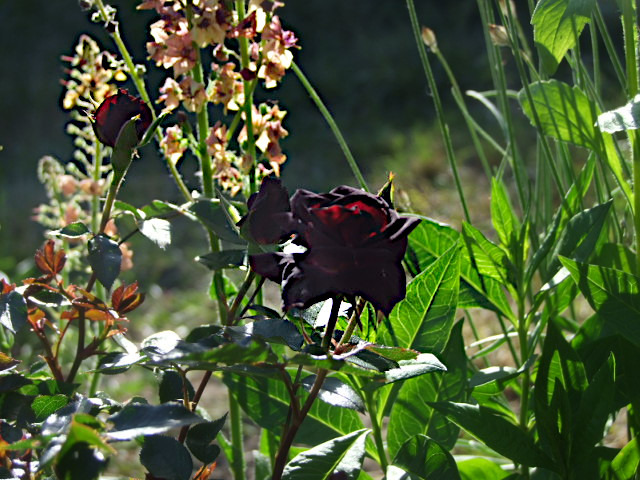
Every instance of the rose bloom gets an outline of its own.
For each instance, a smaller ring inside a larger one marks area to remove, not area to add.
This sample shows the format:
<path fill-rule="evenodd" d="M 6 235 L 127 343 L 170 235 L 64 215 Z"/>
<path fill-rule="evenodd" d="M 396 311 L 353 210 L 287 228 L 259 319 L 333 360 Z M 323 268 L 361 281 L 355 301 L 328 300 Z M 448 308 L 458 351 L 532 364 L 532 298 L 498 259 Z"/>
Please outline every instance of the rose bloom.
<path fill-rule="evenodd" d="M 316 194 L 306 190 L 298 190 L 289 201 L 287 192 L 278 180 L 266 178 L 257 194 L 249 200 L 249 213 L 241 221 L 242 230 L 260 244 L 276 243 L 296 234 L 293 242 L 306 248 L 305 253 L 265 253 L 250 256 L 250 266 L 256 273 L 282 284 L 282 296 L 285 310 L 292 308 L 306 308 L 319 301 L 338 296 L 361 296 L 387 315 L 406 294 L 406 278 L 401 262 L 407 248 L 407 236 L 419 224 L 419 219 L 402 217 L 381 197 L 347 186 L 340 186 L 326 194 Z"/>
<path fill-rule="evenodd" d="M 141 99 L 131 96 L 125 89 L 120 89 L 117 94 L 107 97 L 100 105 L 94 115 L 94 120 L 93 127 L 99 141 L 108 146 L 114 147 L 122 128 L 127 121 L 137 116 L 139 117 L 135 124 L 137 137 L 139 142 L 152 122 L 152 113 L 148 106 Z"/>

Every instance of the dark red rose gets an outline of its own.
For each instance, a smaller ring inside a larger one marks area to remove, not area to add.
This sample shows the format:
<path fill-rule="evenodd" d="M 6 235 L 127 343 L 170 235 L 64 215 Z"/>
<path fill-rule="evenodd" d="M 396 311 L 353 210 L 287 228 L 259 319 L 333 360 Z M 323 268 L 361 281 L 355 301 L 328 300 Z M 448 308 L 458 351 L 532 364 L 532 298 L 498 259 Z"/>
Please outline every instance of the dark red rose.
<path fill-rule="evenodd" d="M 94 115 L 94 120 L 93 127 L 99 141 L 108 146 L 114 147 L 121 130 L 125 123 L 133 117 L 140 116 L 136 123 L 136 133 L 139 141 L 142 140 L 144 134 L 152 122 L 152 115 L 151 111 L 144 101 L 139 98 L 129 95 L 126 90 L 120 89 L 117 93 L 106 98 L 99 106 Z"/>
<path fill-rule="evenodd" d="M 297 222 L 293 218 L 290 205 L 288 192 L 279 179 L 267 177 L 262 182 L 259 192 L 251 195 L 247 203 L 249 210 L 247 215 L 238 223 L 252 240 L 260 244 L 274 244 L 285 240 L 296 231 Z"/>
<path fill-rule="evenodd" d="M 304 190 L 298 190 L 291 199 L 291 207 L 293 218 L 298 221 L 296 243 L 307 248 L 306 252 L 290 254 L 270 253 L 249 256 L 251 267 L 258 274 L 282 283 L 284 308 L 305 308 L 319 301 L 338 295 L 361 296 L 386 314 L 405 296 L 405 275 L 401 263 L 407 247 L 407 236 L 419 224 L 419 219 L 401 217 L 380 197 L 346 186 L 341 186 L 325 194 L 317 194 Z"/>

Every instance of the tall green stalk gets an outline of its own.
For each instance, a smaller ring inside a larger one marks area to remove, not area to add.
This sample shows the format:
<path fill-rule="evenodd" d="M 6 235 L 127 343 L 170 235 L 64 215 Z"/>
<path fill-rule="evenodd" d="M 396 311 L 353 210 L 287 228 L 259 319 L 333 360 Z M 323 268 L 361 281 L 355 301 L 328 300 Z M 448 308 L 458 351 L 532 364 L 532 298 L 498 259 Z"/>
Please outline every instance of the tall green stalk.
<path fill-rule="evenodd" d="M 297 64 L 292 63 L 292 69 L 311 98 L 329 126 L 345 156 L 348 164 L 352 172 L 356 178 L 362 189 L 368 192 L 370 191 L 364 178 L 337 124 L 329 111 L 322 101 L 320 97 Z"/>
<path fill-rule="evenodd" d="M 448 125 L 445 119 L 441 101 L 437 86 L 428 58 L 425 45 L 422 40 L 421 31 L 415 7 L 413 0 L 406 0 L 412 29 L 421 61 L 434 102 L 438 122 L 443 140 L 444 139 L 447 158 L 453 174 L 460 201 L 462 206 L 465 220 L 471 224 L 471 219 L 460 178 L 450 133 Z"/>

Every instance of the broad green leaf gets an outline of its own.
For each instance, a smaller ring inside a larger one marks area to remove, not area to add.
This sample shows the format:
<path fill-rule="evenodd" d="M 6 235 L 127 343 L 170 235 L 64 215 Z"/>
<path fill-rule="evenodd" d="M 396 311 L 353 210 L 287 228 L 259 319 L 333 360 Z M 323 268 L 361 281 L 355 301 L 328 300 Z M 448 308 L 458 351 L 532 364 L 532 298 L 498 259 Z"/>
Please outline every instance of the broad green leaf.
<path fill-rule="evenodd" d="M 471 459 L 462 461 L 457 463 L 457 465 L 460 475 L 461 480 L 501 480 L 508 477 L 509 473 L 496 464 L 485 458 L 473 458 Z"/>
<path fill-rule="evenodd" d="M 472 254 L 475 265 L 481 275 L 492 278 L 505 285 L 510 281 L 511 275 L 512 265 L 503 249 L 486 238 L 479 230 L 468 223 L 463 222 L 463 235 Z"/>
<path fill-rule="evenodd" d="M 610 415 L 614 412 L 614 396 L 615 390 L 614 377 L 616 368 L 613 355 L 611 356 L 596 373 L 582 396 L 575 418 L 575 426 L 572 433 L 573 443 L 571 449 L 571 465 L 578 466 L 585 463 L 592 454 L 594 448 L 603 438 L 605 431 L 605 427 Z"/>
<path fill-rule="evenodd" d="M 424 435 L 417 435 L 412 437 L 403 444 L 393 459 L 392 464 L 400 467 L 411 475 L 421 479 L 460 480 L 460 477 L 456 463 L 450 453 L 437 442 L 430 438 Z"/>
<path fill-rule="evenodd" d="M 597 0 L 540 0 L 534 11 L 531 22 L 534 27 L 534 40 L 538 49 L 545 70 L 548 75 L 552 75 L 568 50 L 574 47 L 584 27 L 588 22 Z"/>
<path fill-rule="evenodd" d="M 640 128 L 640 95 L 636 95 L 630 102 L 623 106 L 613 110 L 603 113 L 598 116 L 597 125 L 600 130 L 607 133 L 612 133 L 629 130 L 635 130 Z"/>
<path fill-rule="evenodd" d="M 154 435 L 146 437 L 140 453 L 140 462 L 153 476 L 167 480 L 190 480 L 193 468 L 193 461 L 187 449 L 182 444 L 172 437 Z"/>
<path fill-rule="evenodd" d="M 458 306 L 462 308 L 487 308 L 503 314 L 507 317 L 513 318 L 513 314 L 500 283 L 492 278 L 480 276 L 471 262 L 465 248 L 460 253 L 460 286 Z M 461 234 L 449 226 L 435 221 L 426 217 L 419 217 L 423 220 L 409 236 L 409 246 L 406 257 L 408 262 L 419 274 L 456 243 L 460 240 Z"/>
<path fill-rule="evenodd" d="M 231 268 L 245 265 L 247 257 L 247 250 L 226 250 L 218 252 L 212 252 L 202 255 L 196 257 L 196 261 L 207 267 L 211 270 L 217 270 L 225 268 Z"/>
<path fill-rule="evenodd" d="M 65 226 L 59 230 L 50 233 L 67 238 L 77 238 L 89 233 L 91 233 L 90 229 L 82 222 L 75 222 Z"/>
<path fill-rule="evenodd" d="M 118 244 L 107 236 L 103 234 L 99 234 L 88 241 L 88 261 L 96 277 L 105 288 L 109 290 L 120 273 L 122 254 Z"/>
<path fill-rule="evenodd" d="M 201 422 L 204 421 L 201 417 L 191 412 L 181 405 L 168 403 L 156 406 L 143 404 L 130 404 L 114 415 L 107 419 L 113 423 L 113 428 L 105 434 L 110 440 L 128 440 L 143 435 L 153 435 L 165 432 L 174 428 Z"/>
<path fill-rule="evenodd" d="M 181 207 L 168 202 L 163 201 L 159 200 L 154 200 L 148 205 L 144 206 L 139 210 L 142 212 L 142 216 L 138 211 L 138 215 L 144 218 L 159 217 L 174 214 L 177 212 L 184 214 L 188 216 L 192 215 Z M 193 216 L 194 220 L 197 217 Z"/>
<path fill-rule="evenodd" d="M 394 465 L 388 465 L 385 478 L 387 480 L 423 480 L 418 476 L 410 473 Z"/>
<path fill-rule="evenodd" d="M 596 265 L 589 265 L 560 257 L 561 262 L 570 272 L 572 278 L 593 309 L 597 312 L 601 321 L 606 323 L 606 327 L 609 332 L 617 332 L 635 344 L 640 346 L 640 304 L 639 277 L 628 273 Z"/>
<path fill-rule="evenodd" d="M 296 456 L 286 465 L 282 476 L 283 480 L 328 480 L 335 473 L 341 472 L 340 478 L 347 480 L 357 480 L 364 458 L 366 437 L 370 431 L 369 429 L 361 429 L 338 438 L 333 439 L 312 448 Z"/>
<path fill-rule="evenodd" d="M 171 226 L 169 221 L 158 218 L 152 218 L 140 222 L 139 227 L 141 233 L 161 248 L 164 249 L 171 243 Z"/>
<path fill-rule="evenodd" d="M 627 480 L 633 478 L 640 468 L 640 442 L 638 441 L 638 437 L 635 437 L 617 454 L 611 463 L 610 469 L 616 480 Z"/>
<path fill-rule="evenodd" d="M 0 294 L 0 324 L 12 332 L 15 333 L 22 329 L 27 323 L 28 319 L 28 311 L 26 301 L 16 290 L 4 294 Z"/>
<path fill-rule="evenodd" d="M 159 399 L 161 403 L 166 403 L 174 401 L 181 401 L 184 399 L 185 389 L 190 398 L 194 398 L 195 391 L 191 383 L 187 378 L 182 376 L 176 370 L 166 370 L 161 373 L 161 379 L 158 391 Z"/>
<path fill-rule="evenodd" d="M 560 266 L 558 258 L 560 256 L 568 257 L 582 262 L 586 261 L 594 250 L 601 233 L 613 201 L 609 201 L 578 213 L 569 220 L 566 226 L 563 230 L 552 254 L 552 262 L 549 268 L 549 274 L 554 275 Z"/>
<path fill-rule="evenodd" d="M 521 90 L 518 95 L 519 100 L 525 113 L 535 127 L 535 114 L 537 114 L 543 133 L 557 139 L 596 151 L 598 150 L 597 137 L 594 125 L 596 121 L 596 108 L 585 94 L 577 87 L 572 87 L 565 83 L 555 80 L 530 83 L 529 88 L 532 97 L 533 105 L 527 97 L 525 90 Z"/>
<path fill-rule="evenodd" d="M 329 404 L 337 407 L 350 409 L 363 413 L 365 409 L 363 400 L 357 392 L 351 387 L 345 383 L 334 377 L 326 377 L 318 393 L 317 398 Z M 316 375 L 309 375 L 303 379 L 302 384 L 306 391 L 311 391 L 316 379 Z"/>
<path fill-rule="evenodd" d="M 222 240 L 235 244 L 247 244 L 240 236 L 237 227 L 230 219 L 224 208 L 218 200 L 210 200 L 204 199 L 195 202 L 189 208 L 190 212 L 194 214 L 205 227 L 213 232 Z"/>
<path fill-rule="evenodd" d="M 405 381 L 394 399 L 394 392 L 387 387 L 379 392 L 379 408 L 382 413 L 390 406 L 391 410 L 387 435 L 388 450 L 392 458 L 408 439 L 419 434 L 426 434 L 447 448 L 452 448 L 457 438 L 459 429 L 436 410 L 431 407 L 428 402 L 452 400 L 453 401 L 465 401 L 467 394 L 466 358 L 462 334 L 462 322 L 458 322 L 454 327 L 447 345 L 442 355 L 443 360 L 449 371 L 422 376 Z"/>
<path fill-rule="evenodd" d="M 206 464 L 214 463 L 220 452 L 220 447 L 211 443 L 216 439 L 226 420 L 227 414 L 222 417 L 214 421 L 200 423 L 192 426 L 189 430 L 186 440 L 186 445 L 194 456 L 200 461 Z"/>
<path fill-rule="evenodd" d="M 304 339 L 295 325 L 287 320 L 279 318 L 269 318 L 259 321 L 247 323 L 241 326 L 233 327 L 228 327 L 225 331 L 235 342 L 247 342 L 254 338 L 259 338 L 269 342 L 284 344 L 295 351 L 299 350 L 302 346 Z"/>
<path fill-rule="evenodd" d="M 491 193 L 491 217 L 493 225 L 503 246 L 507 247 L 511 246 L 514 240 L 514 234 L 516 236 L 520 227 L 519 222 L 515 215 L 509 199 L 508 193 L 502 181 L 492 176 Z"/>
<path fill-rule="evenodd" d="M 384 323 L 380 328 L 378 335 L 379 343 L 398 346 L 436 354 L 442 351 L 449 337 L 455 313 L 459 288 L 459 254 L 460 248 L 456 244 L 418 276 L 408 285 L 405 299 L 397 304 L 389 316 L 389 321 Z"/>
<path fill-rule="evenodd" d="M 562 465 L 565 469 L 569 462 L 571 443 L 571 432 L 575 424 L 574 411 L 580 404 L 582 394 L 588 385 L 586 374 L 581 359 L 564 338 L 562 334 L 551 319 L 547 326 L 547 332 L 536 375 L 534 394 L 534 405 L 538 434 L 540 438 L 540 442 L 553 457 L 557 465 Z"/>
<path fill-rule="evenodd" d="M 637 265 L 635 253 L 626 246 L 621 244 L 609 243 L 603 243 L 592 259 L 592 263 L 606 267 L 626 272 L 637 275 Z"/>
<path fill-rule="evenodd" d="M 562 82 L 554 80 L 536 82 L 529 85 L 533 105 L 529 100 L 524 89 L 519 92 L 518 97 L 525 113 L 535 127 L 538 122 L 543 133 L 557 139 L 590 149 L 606 161 L 629 202 L 633 197 L 630 185 L 624 178 L 621 161 L 616 151 L 612 137 L 608 135 L 602 136 L 601 132 L 594 127 L 599 111 L 596 105 L 577 87 L 572 87 Z"/>
<path fill-rule="evenodd" d="M 42 422 L 50 415 L 67 404 L 69 400 L 66 395 L 59 394 L 54 396 L 46 395 L 42 395 L 35 398 L 31 406 L 36 418 L 36 422 Z"/>
<path fill-rule="evenodd" d="M 450 402 L 439 402 L 430 404 L 469 433 L 497 452 L 515 462 L 529 466 L 538 466 L 546 468 L 553 468 L 553 463 L 541 449 L 534 443 L 533 438 L 518 427 L 491 409 L 475 405 Z"/>
<path fill-rule="evenodd" d="M 250 418 L 263 428 L 273 431 L 276 435 L 280 435 L 282 430 L 282 422 L 287 416 L 291 400 L 288 392 L 283 382 L 264 377 L 252 377 L 229 374 L 224 373 L 223 379 L 230 392 Z M 315 401 L 312 406 L 296 437 L 296 442 L 313 445 L 329 440 L 337 435 L 341 436 L 363 428 L 362 421 L 355 411 L 347 409 L 334 407 L 323 402 Z"/>
<path fill-rule="evenodd" d="M 482 369 L 472 375 L 469 381 L 469 385 L 473 390 L 474 397 L 479 394 L 486 395 L 494 395 L 504 390 L 510 381 L 517 377 L 519 373 L 517 369 L 512 367 L 501 367 L 495 366 Z"/>
<path fill-rule="evenodd" d="M 81 478 L 84 480 L 98 480 L 102 471 L 107 467 L 107 460 L 104 455 L 84 442 L 77 442 L 70 448 L 63 453 L 58 454 L 54 466 L 55 478 L 64 479 L 72 479 Z"/>

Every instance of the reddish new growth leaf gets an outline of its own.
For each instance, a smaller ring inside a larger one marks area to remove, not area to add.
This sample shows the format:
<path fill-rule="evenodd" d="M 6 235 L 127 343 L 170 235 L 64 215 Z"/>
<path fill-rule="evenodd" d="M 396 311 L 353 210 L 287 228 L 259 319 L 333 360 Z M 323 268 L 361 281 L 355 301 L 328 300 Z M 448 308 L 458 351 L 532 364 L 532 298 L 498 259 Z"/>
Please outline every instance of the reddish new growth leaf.
<path fill-rule="evenodd" d="M 66 262 L 66 256 L 64 250 L 55 251 L 55 245 L 53 240 L 48 240 L 42 248 L 35 253 L 35 262 L 38 269 L 44 273 L 46 277 L 55 277 L 63 268 Z"/>
<path fill-rule="evenodd" d="M 145 296 L 141 293 L 136 293 L 138 289 L 138 283 L 136 282 L 128 286 L 122 285 L 115 290 L 112 295 L 112 307 L 122 318 L 127 313 L 134 310 L 143 303 Z"/>
<path fill-rule="evenodd" d="M 8 284 L 4 279 L 0 279 L 0 295 L 8 294 L 9 293 L 15 289 L 15 284 Z"/>
<path fill-rule="evenodd" d="M 208 480 L 215 470 L 217 465 L 217 462 L 215 462 L 209 465 L 203 465 L 196 473 L 193 478 L 193 480 Z"/>

